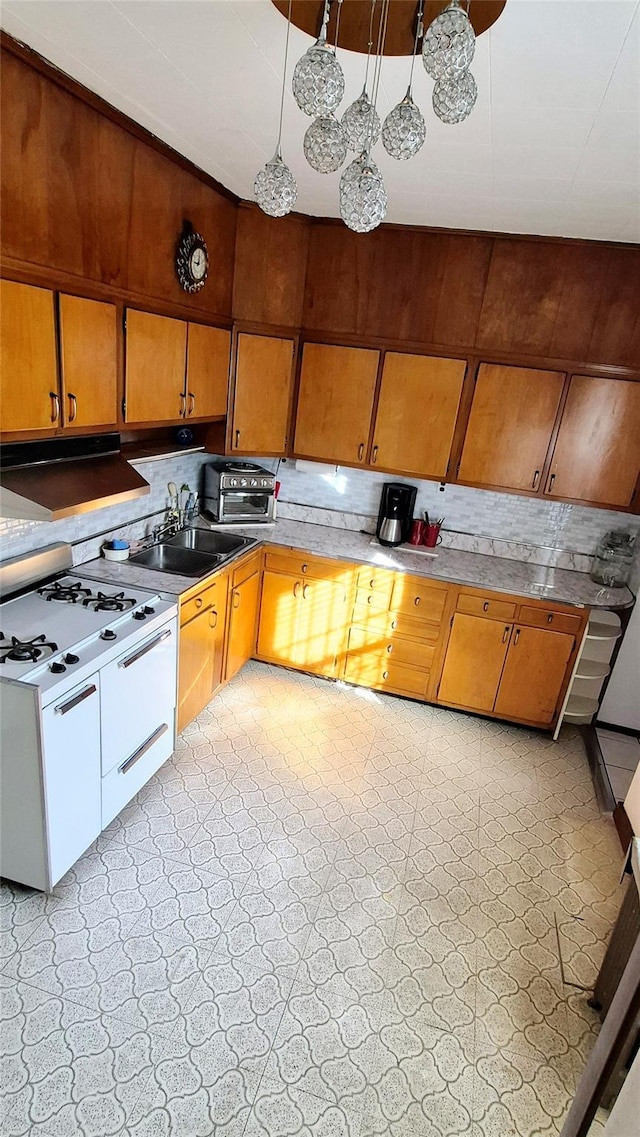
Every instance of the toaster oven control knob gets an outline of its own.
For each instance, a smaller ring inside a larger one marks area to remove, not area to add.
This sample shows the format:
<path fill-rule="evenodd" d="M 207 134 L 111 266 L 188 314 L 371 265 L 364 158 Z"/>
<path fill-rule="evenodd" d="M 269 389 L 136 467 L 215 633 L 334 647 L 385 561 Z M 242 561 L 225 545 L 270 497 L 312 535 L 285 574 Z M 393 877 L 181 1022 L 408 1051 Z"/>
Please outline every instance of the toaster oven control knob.
<path fill-rule="evenodd" d="M 50 666 L 50 671 L 55 674 L 58 674 L 66 671 L 66 666 L 61 662 L 53 662 Z"/>
<path fill-rule="evenodd" d="M 146 614 L 144 610 L 136 610 L 133 614 L 133 619 L 136 620 L 141 621 L 146 618 Z"/>
<path fill-rule="evenodd" d="M 240 486 L 245 487 L 247 486 L 247 481 L 245 478 L 241 478 L 243 479 L 240 479 Z"/>
<path fill-rule="evenodd" d="M 258 483 L 257 479 L 253 478 L 250 481 L 250 486 L 256 486 L 259 484 Z"/>
<path fill-rule="evenodd" d="M 239 483 L 238 482 L 236 478 L 231 478 L 230 480 L 230 484 L 231 486 L 235 486 Z"/>
<path fill-rule="evenodd" d="M 71 652 L 64 655 L 64 663 L 71 665 L 75 664 L 79 662 L 79 657 Z"/>
<path fill-rule="evenodd" d="M 102 640 L 109 641 L 116 640 L 117 636 L 116 632 L 111 629 L 106 628 L 101 634 L 100 637 Z"/>

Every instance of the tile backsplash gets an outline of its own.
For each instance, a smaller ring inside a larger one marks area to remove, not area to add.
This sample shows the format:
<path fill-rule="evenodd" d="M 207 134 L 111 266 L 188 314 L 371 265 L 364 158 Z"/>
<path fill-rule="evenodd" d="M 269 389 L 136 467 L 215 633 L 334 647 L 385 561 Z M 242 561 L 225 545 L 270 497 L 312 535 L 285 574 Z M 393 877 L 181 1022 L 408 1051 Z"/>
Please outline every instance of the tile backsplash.
<path fill-rule="evenodd" d="M 588 571 L 596 545 L 607 529 L 622 528 L 640 532 L 640 518 L 633 515 L 452 485 L 442 488 L 436 483 L 343 467 L 330 467 L 308 462 L 258 458 L 254 460 L 277 472 L 281 485 L 281 515 L 302 516 L 293 506 L 315 507 L 308 519 L 334 523 L 350 528 L 370 527 L 377 516 L 382 483 L 393 479 L 418 486 L 417 511 L 444 518 L 444 542 L 449 545 L 537 563 Z M 0 519 L 2 560 L 62 540 L 74 545 L 74 563 L 78 564 L 96 555 L 105 538 L 115 533 L 136 538 L 148 532 L 168 505 L 167 483 L 172 480 L 180 487 L 184 482 L 199 490 L 201 467 L 212 455 L 193 453 L 133 463 L 152 488 L 148 497 L 53 523 Z M 630 582 L 635 591 L 640 584 L 640 563 L 637 555 L 635 578 Z M 335 514 L 317 514 L 316 510 L 331 511 Z"/>

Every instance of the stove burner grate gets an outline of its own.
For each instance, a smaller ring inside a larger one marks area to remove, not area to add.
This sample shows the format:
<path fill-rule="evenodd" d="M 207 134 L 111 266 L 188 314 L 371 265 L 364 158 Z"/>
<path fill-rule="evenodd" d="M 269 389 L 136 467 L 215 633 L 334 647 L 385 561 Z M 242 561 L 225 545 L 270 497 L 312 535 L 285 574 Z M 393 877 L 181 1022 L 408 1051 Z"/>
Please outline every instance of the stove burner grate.
<path fill-rule="evenodd" d="M 6 643 L 0 644 L 0 650 L 5 652 L 0 658 L 0 663 L 11 662 L 37 662 L 43 655 L 52 654 L 58 650 L 58 644 L 47 640 L 44 633 L 28 641 L 22 641 L 11 635 L 11 647 Z"/>
<path fill-rule="evenodd" d="M 104 594 L 99 591 L 96 596 L 88 595 L 83 601 L 84 607 L 92 607 L 93 611 L 120 612 L 128 610 L 136 604 L 136 600 L 125 596 L 124 592 L 112 595 Z"/>
<path fill-rule="evenodd" d="M 65 584 L 56 581 L 51 584 L 43 586 L 37 590 L 39 595 L 43 596 L 48 601 L 55 601 L 74 604 L 85 597 L 91 596 L 91 590 L 83 587 L 79 582 Z"/>

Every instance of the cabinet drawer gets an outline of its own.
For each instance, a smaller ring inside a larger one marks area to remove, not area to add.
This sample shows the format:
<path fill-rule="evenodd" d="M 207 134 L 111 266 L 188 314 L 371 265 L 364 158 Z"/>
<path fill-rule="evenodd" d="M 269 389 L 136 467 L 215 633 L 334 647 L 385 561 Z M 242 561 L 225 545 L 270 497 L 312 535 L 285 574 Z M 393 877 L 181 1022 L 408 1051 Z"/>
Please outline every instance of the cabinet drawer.
<path fill-rule="evenodd" d="M 555 631 L 571 633 L 576 634 L 579 630 L 583 619 L 579 616 L 553 610 L 524 606 L 520 608 L 519 622 L 536 627 L 550 628 Z"/>
<path fill-rule="evenodd" d="M 398 574 L 395 580 L 391 605 L 394 611 L 403 614 L 438 623 L 441 621 L 447 600 L 447 591 L 442 588 L 436 588 L 431 584 L 419 580 L 415 578 Z"/>
<path fill-rule="evenodd" d="M 379 612 L 388 612 L 390 603 L 391 589 L 387 592 L 382 590 L 376 591 L 372 591 L 359 586 L 356 595 L 356 603 L 363 608 Z"/>
<path fill-rule="evenodd" d="M 348 652 L 377 657 L 378 663 L 399 663 L 423 669 L 430 669 L 435 655 L 435 646 L 415 640 L 384 636 L 373 627 L 352 627 L 349 634 Z"/>
<path fill-rule="evenodd" d="M 102 829 L 106 827 L 169 757 L 173 751 L 174 733 L 174 713 L 172 708 L 170 712 L 149 734 L 136 750 L 129 755 L 101 779 L 102 787 Z"/>
<path fill-rule="evenodd" d="M 382 636 L 388 639 L 407 636 L 421 643 L 435 644 L 440 636 L 440 625 L 409 615 L 377 609 L 360 599 L 362 594 L 358 593 L 353 616 L 353 624 L 363 628 L 377 631 Z"/>
<path fill-rule="evenodd" d="M 516 604 L 486 596 L 479 596 L 465 593 L 461 593 L 458 598 L 456 610 L 460 612 L 477 615 L 484 615 L 502 620 L 509 620 L 514 617 L 516 610 Z"/>
<path fill-rule="evenodd" d="M 429 671 L 378 658 L 374 655 L 356 653 L 347 657 L 344 677 L 349 682 L 417 697 L 425 698 L 429 679 Z"/>
<path fill-rule="evenodd" d="M 200 613 L 204 611 L 214 603 L 222 589 L 222 582 L 218 581 L 214 581 L 194 596 L 182 603 L 180 609 L 180 626 L 184 625 Z"/>
<path fill-rule="evenodd" d="M 262 556 L 261 552 L 256 552 L 249 556 L 240 564 L 232 570 L 232 581 L 231 585 L 232 589 L 238 587 L 253 575 L 260 572 L 262 563 Z"/>
<path fill-rule="evenodd" d="M 298 554 L 267 552 L 265 558 L 265 568 L 272 571 L 291 574 L 303 578 L 327 579 L 331 580 L 343 578 L 346 580 L 352 571 L 349 565 L 315 558 Z"/>
<path fill-rule="evenodd" d="M 362 590 L 386 596 L 388 601 L 390 601 L 395 579 L 395 574 L 391 572 L 374 568 L 369 568 L 362 566 L 359 571 L 357 580 L 358 590 Z"/>

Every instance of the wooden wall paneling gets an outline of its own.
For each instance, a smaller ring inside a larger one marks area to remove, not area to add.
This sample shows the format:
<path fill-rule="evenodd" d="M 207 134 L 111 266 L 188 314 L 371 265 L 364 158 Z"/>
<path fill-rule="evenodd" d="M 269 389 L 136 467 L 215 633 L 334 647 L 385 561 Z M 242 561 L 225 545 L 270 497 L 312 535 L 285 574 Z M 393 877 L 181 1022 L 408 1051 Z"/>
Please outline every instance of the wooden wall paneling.
<path fill-rule="evenodd" d="M 588 357 L 592 362 L 625 366 L 638 370 L 640 366 L 640 250 L 638 246 L 620 247 L 610 249 L 609 272 L 603 282 L 601 299 L 588 348 Z"/>
<path fill-rule="evenodd" d="M 476 345 L 479 349 L 491 351 L 501 350 L 547 356 L 561 299 L 563 279 L 563 265 L 561 252 L 555 244 L 540 242 L 505 240 L 496 237 L 479 322 Z"/>
<path fill-rule="evenodd" d="M 84 427 L 112 427 L 118 421 L 117 400 L 118 377 L 117 334 L 117 309 L 111 304 L 63 294 L 58 296 L 62 417 L 65 426 Z"/>
<path fill-rule="evenodd" d="M 301 326 L 310 228 L 309 219 L 296 215 L 279 218 L 268 217 L 256 206 L 244 202 L 238 210 L 235 255 L 235 266 L 233 292 L 233 314 L 236 321 L 248 321 L 276 326 L 297 327 Z"/>
<path fill-rule="evenodd" d="M 367 307 L 372 300 L 372 290 L 376 284 L 372 274 L 371 263 L 374 247 L 371 236 L 354 233 L 342 225 L 314 221 L 310 231 L 302 324 L 305 330 L 328 330 L 333 333 L 358 335 L 366 325 Z"/>
<path fill-rule="evenodd" d="M 0 427 L 3 432 L 29 432 L 41 429 L 52 431 L 61 424 L 59 409 L 59 392 L 54 297 L 51 291 L 2 279 L 0 283 L 0 397 Z"/>
<path fill-rule="evenodd" d="M 504 366 L 482 363 L 478 371 L 472 404 L 457 476 L 461 482 L 495 488 L 513 489 L 535 493 L 541 491 L 546 460 L 565 382 L 564 373 Z"/>
<path fill-rule="evenodd" d="M 545 495 L 625 508 L 632 504 L 640 472 L 640 382 L 575 375 L 571 380 L 545 486 Z"/>
<path fill-rule="evenodd" d="M 603 296 L 603 290 L 608 273 L 613 250 L 607 245 L 558 243 L 556 250 L 557 265 L 562 266 L 562 281 L 554 323 L 546 354 L 575 361 L 587 359 L 592 331 Z"/>

